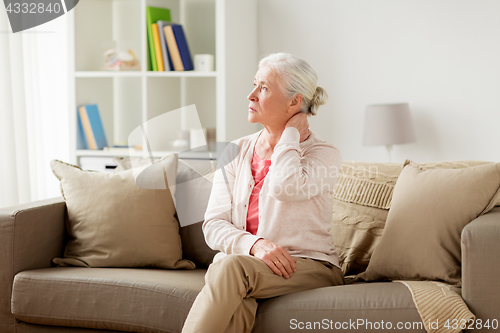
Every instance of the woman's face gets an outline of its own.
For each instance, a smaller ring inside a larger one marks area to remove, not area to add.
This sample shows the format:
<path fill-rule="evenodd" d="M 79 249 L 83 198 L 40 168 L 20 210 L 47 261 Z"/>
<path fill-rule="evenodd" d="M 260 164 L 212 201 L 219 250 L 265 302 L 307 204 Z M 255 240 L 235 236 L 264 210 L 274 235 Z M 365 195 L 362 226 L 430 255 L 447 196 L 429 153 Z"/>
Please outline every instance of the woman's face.
<path fill-rule="evenodd" d="M 280 86 L 280 80 L 276 72 L 270 67 L 265 66 L 259 69 L 256 74 L 254 80 L 254 88 L 247 98 L 250 100 L 248 114 L 248 121 L 251 123 L 259 123 L 265 126 L 284 126 L 288 120 L 294 114 L 290 114 L 290 110 L 291 100 L 287 100 Z"/>

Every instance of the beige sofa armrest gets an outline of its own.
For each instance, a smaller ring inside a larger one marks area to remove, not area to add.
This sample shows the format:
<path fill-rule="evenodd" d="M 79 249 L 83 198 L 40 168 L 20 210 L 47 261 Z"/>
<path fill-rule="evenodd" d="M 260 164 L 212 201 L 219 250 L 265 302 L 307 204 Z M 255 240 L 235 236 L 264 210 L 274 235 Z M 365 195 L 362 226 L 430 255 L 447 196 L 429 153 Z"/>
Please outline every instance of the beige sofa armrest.
<path fill-rule="evenodd" d="M 14 275 L 21 271 L 34 269 L 51 267 L 51 258 L 62 255 L 65 234 L 66 204 L 62 198 L 55 198 L 22 205 L 0 209 L 0 228 L 2 231 L 0 234 L 0 251 L 2 254 L 2 260 L 0 264 L 3 269 L 7 263 L 12 267 Z M 8 253 L 8 257 L 3 256 Z"/>
<path fill-rule="evenodd" d="M 62 198 L 55 198 L 12 207 L 0 208 L 0 332 L 14 332 L 15 320 L 10 311 L 10 304 L 13 279 L 18 272 L 27 270 L 51 267 L 51 261 L 53 257 L 61 256 L 64 244 L 66 211 L 66 205 Z"/>
<path fill-rule="evenodd" d="M 490 327 L 492 320 L 497 320 L 499 327 L 497 330 L 491 328 L 487 329 L 478 329 L 470 330 L 470 332 L 495 332 L 500 331 L 500 284 L 498 283 L 500 275 L 500 207 L 497 207 L 486 214 L 473 221 L 465 227 L 462 233 L 462 295 L 470 309 L 483 324 L 489 319 Z"/>

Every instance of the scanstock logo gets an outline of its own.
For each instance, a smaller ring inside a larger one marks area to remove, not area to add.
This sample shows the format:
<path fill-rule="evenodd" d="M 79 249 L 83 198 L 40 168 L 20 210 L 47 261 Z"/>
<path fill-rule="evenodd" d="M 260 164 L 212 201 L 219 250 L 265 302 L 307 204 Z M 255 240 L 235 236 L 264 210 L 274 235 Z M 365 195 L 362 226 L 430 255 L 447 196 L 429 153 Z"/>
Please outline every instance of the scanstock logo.
<path fill-rule="evenodd" d="M 67 13 L 78 4 L 79 0 L 39 0 L 35 1 L 31 0 L 4 0 L 5 6 L 13 33 L 19 32 L 31 28 L 41 25 Z"/>

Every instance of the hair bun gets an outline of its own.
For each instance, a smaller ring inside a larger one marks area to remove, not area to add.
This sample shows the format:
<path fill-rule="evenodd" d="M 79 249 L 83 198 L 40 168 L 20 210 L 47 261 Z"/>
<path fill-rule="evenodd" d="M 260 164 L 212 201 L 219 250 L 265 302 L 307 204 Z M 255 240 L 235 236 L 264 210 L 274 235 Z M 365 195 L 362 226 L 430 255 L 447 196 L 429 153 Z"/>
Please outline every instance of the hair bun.
<path fill-rule="evenodd" d="M 323 105 L 327 103 L 328 99 L 328 95 L 325 90 L 321 87 L 317 86 L 316 89 L 311 101 L 309 109 L 309 113 L 313 115 L 317 115 L 317 110 L 321 104 L 322 105 Z"/>

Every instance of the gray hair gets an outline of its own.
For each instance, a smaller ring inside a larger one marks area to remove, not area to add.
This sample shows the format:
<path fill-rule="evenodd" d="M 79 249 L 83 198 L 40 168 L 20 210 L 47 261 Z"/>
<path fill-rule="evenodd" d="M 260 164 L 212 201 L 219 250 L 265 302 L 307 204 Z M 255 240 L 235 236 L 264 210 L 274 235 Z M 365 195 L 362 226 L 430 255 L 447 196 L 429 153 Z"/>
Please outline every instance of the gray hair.
<path fill-rule="evenodd" d="M 259 63 L 259 69 L 266 66 L 271 67 L 279 75 L 281 82 L 281 88 L 289 100 L 299 93 L 303 96 L 301 111 L 309 115 L 316 115 L 319 106 L 325 104 L 328 100 L 328 95 L 322 87 L 317 86 L 317 73 L 306 61 L 290 54 L 286 53 L 274 53 L 262 58 Z"/>

